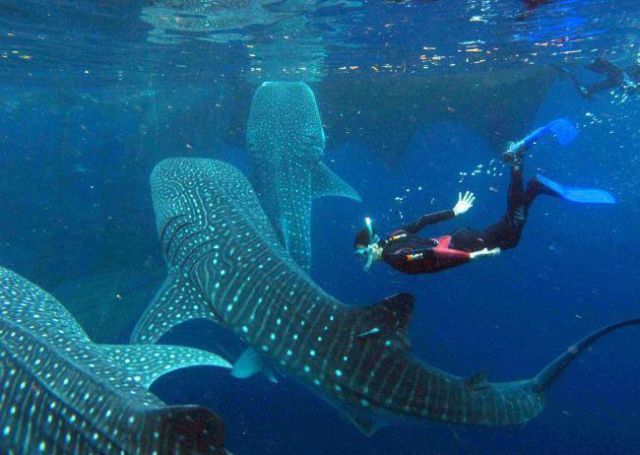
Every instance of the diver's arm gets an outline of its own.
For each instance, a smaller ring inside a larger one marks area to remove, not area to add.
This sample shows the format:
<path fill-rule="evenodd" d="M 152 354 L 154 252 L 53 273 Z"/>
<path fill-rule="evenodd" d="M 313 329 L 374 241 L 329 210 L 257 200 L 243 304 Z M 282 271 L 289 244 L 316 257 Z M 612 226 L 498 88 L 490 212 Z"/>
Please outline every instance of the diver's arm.
<path fill-rule="evenodd" d="M 465 213 L 472 207 L 475 200 L 475 196 L 472 192 L 466 191 L 463 196 L 461 192 L 458 195 L 458 200 L 453 209 L 454 215 L 457 216 L 461 214 Z"/>
<path fill-rule="evenodd" d="M 432 224 L 451 219 L 455 217 L 453 210 L 445 210 L 441 211 L 424 215 L 417 220 L 410 224 L 400 228 L 401 231 L 405 231 L 409 233 L 417 233 L 425 227 Z"/>
<path fill-rule="evenodd" d="M 472 207 L 475 200 L 475 195 L 467 190 L 463 195 L 459 192 L 458 200 L 453 209 L 433 213 L 424 215 L 414 222 L 400 229 L 410 233 L 417 233 L 425 227 L 432 224 L 451 219 L 466 212 Z"/>

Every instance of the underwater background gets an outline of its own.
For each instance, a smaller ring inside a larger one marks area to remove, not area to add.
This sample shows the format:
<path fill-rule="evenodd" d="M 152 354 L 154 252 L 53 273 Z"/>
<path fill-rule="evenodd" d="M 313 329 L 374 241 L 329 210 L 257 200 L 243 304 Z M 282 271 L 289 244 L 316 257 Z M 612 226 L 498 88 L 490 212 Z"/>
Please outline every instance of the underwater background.
<path fill-rule="evenodd" d="M 306 1 L 34 1 L 0 1 L 0 214 L 0 262 L 60 298 L 96 342 L 128 342 L 133 326 L 165 277 L 148 184 L 152 166 L 167 156 L 197 156 L 224 159 L 248 171 L 245 130 L 251 98 L 258 84 L 271 80 L 305 81 L 315 91 L 327 138 L 324 162 L 362 195 L 362 203 L 339 198 L 318 198 L 312 207 L 312 278 L 330 294 L 353 305 L 369 305 L 400 291 L 415 294 L 416 302 L 410 333 L 414 355 L 442 369 L 465 376 L 483 369 L 491 381 L 530 377 L 573 342 L 606 323 L 638 316 L 640 247 L 638 95 L 604 91 L 590 100 L 582 99 L 558 67 L 571 69 L 587 82 L 599 79 L 582 67 L 601 55 L 625 67 L 639 64 L 640 1 L 552 1 L 524 14 L 525 3 L 514 0 L 372 2 L 356 0 Z M 550 391 L 547 408 L 534 420 L 516 428 L 484 429 L 428 422 L 389 426 L 367 439 L 338 411 L 288 377 L 273 385 L 261 375 L 238 381 L 223 370 L 201 368 L 176 372 L 151 388 L 167 403 L 199 403 L 215 409 L 225 420 L 228 448 L 235 454 L 318 454 L 589 453 L 626 454 L 639 452 L 640 344 L 632 328 L 615 334 L 582 355 Z M 462 226 L 480 227 L 498 220 L 504 209 L 509 174 L 499 155 L 508 142 L 559 116 L 575 122 L 581 133 L 565 148 L 544 140 L 524 162 L 527 175 L 539 172 L 564 183 L 608 189 L 619 199 L 616 206 L 580 206 L 542 197 L 533 206 L 520 246 L 495 258 L 432 275 L 405 276 L 379 265 L 366 274 L 352 251 L 353 236 L 368 215 L 382 234 L 427 212 L 452 208 L 459 191 L 470 190 L 478 196 L 473 209 L 461 218 L 424 230 L 434 236 Z M 164 340 L 214 350 L 234 360 L 244 348 L 232 335 L 208 322 L 196 321 L 174 329 Z"/>

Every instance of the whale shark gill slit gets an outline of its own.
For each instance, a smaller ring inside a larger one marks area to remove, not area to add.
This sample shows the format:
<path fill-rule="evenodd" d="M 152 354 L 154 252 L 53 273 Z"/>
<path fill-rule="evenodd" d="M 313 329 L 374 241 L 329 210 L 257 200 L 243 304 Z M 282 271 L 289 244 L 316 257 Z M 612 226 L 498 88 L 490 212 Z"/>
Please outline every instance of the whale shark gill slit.
<path fill-rule="evenodd" d="M 170 248 L 174 238 L 175 238 L 178 233 L 178 231 L 189 224 L 189 222 L 184 223 L 174 227 L 174 223 L 187 217 L 185 216 L 187 215 L 182 214 L 169 218 L 164 225 L 161 227 L 159 236 L 160 242 L 162 246 L 162 251 L 166 258 L 168 257 Z M 171 228 L 171 237 L 167 242 L 165 239 L 165 237 Z"/>

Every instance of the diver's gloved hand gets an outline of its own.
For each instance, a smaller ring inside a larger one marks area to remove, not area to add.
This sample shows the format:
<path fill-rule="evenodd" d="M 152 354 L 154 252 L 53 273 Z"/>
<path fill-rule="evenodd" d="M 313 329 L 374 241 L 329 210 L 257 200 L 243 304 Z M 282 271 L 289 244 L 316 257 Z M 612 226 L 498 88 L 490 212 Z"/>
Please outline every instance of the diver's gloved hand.
<path fill-rule="evenodd" d="M 487 257 L 494 256 L 500 253 L 502 249 L 498 248 L 494 248 L 490 250 L 486 248 L 484 248 L 484 249 L 470 253 L 470 259 L 474 259 Z"/>
<path fill-rule="evenodd" d="M 457 202 L 453 209 L 454 215 L 457 216 L 466 212 L 472 207 L 475 200 L 475 195 L 471 192 L 467 191 L 463 194 L 459 193 Z"/>

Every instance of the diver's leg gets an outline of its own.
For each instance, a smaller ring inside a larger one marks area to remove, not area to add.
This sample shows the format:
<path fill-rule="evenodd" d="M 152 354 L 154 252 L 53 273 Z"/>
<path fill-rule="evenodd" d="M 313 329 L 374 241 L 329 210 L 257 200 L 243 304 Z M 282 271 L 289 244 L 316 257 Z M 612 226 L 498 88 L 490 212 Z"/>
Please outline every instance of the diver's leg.
<path fill-rule="evenodd" d="M 526 220 L 527 210 L 526 195 L 523 184 L 523 174 L 520 166 L 513 166 L 511 172 L 511 179 L 507 199 L 507 209 L 501 220 L 480 231 L 468 229 L 463 229 L 453 234 L 451 244 L 453 248 L 465 251 L 477 251 L 483 248 L 492 249 L 496 248 L 507 249 L 515 247 L 518 243 Z"/>
<path fill-rule="evenodd" d="M 472 252 L 481 250 L 485 247 L 484 232 L 475 230 L 470 228 L 463 228 L 453 233 L 450 244 L 450 248 L 461 251 Z"/>
<path fill-rule="evenodd" d="M 523 228 L 525 224 L 528 210 L 528 205 L 526 202 L 526 194 L 524 190 L 523 179 L 523 173 L 520 165 L 512 168 L 507 200 L 507 211 L 501 220 L 497 223 L 485 229 L 484 235 L 487 249 L 499 248 L 507 249 L 515 247 L 519 242 Z"/>
<path fill-rule="evenodd" d="M 603 81 L 589 85 L 585 89 L 589 97 L 596 93 L 607 90 L 611 90 L 620 87 L 622 82 L 621 79 L 611 77 Z"/>
<path fill-rule="evenodd" d="M 525 194 L 523 182 L 523 176 L 522 165 L 520 164 L 511 168 L 511 178 L 508 191 L 507 200 L 507 211 L 505 215 L 510 221 L 521 216 L 518 212 L 522 211 L 525 201 Z"/>
<path fill-rule="evenodd" d="M 592 62 L 586 65 L 585 68 L 589 70 L 598 74 L 605 75 L 612 77 L 621 77 L 623 70 L 609 61 L 602 57 L 598 57 Z"/>

